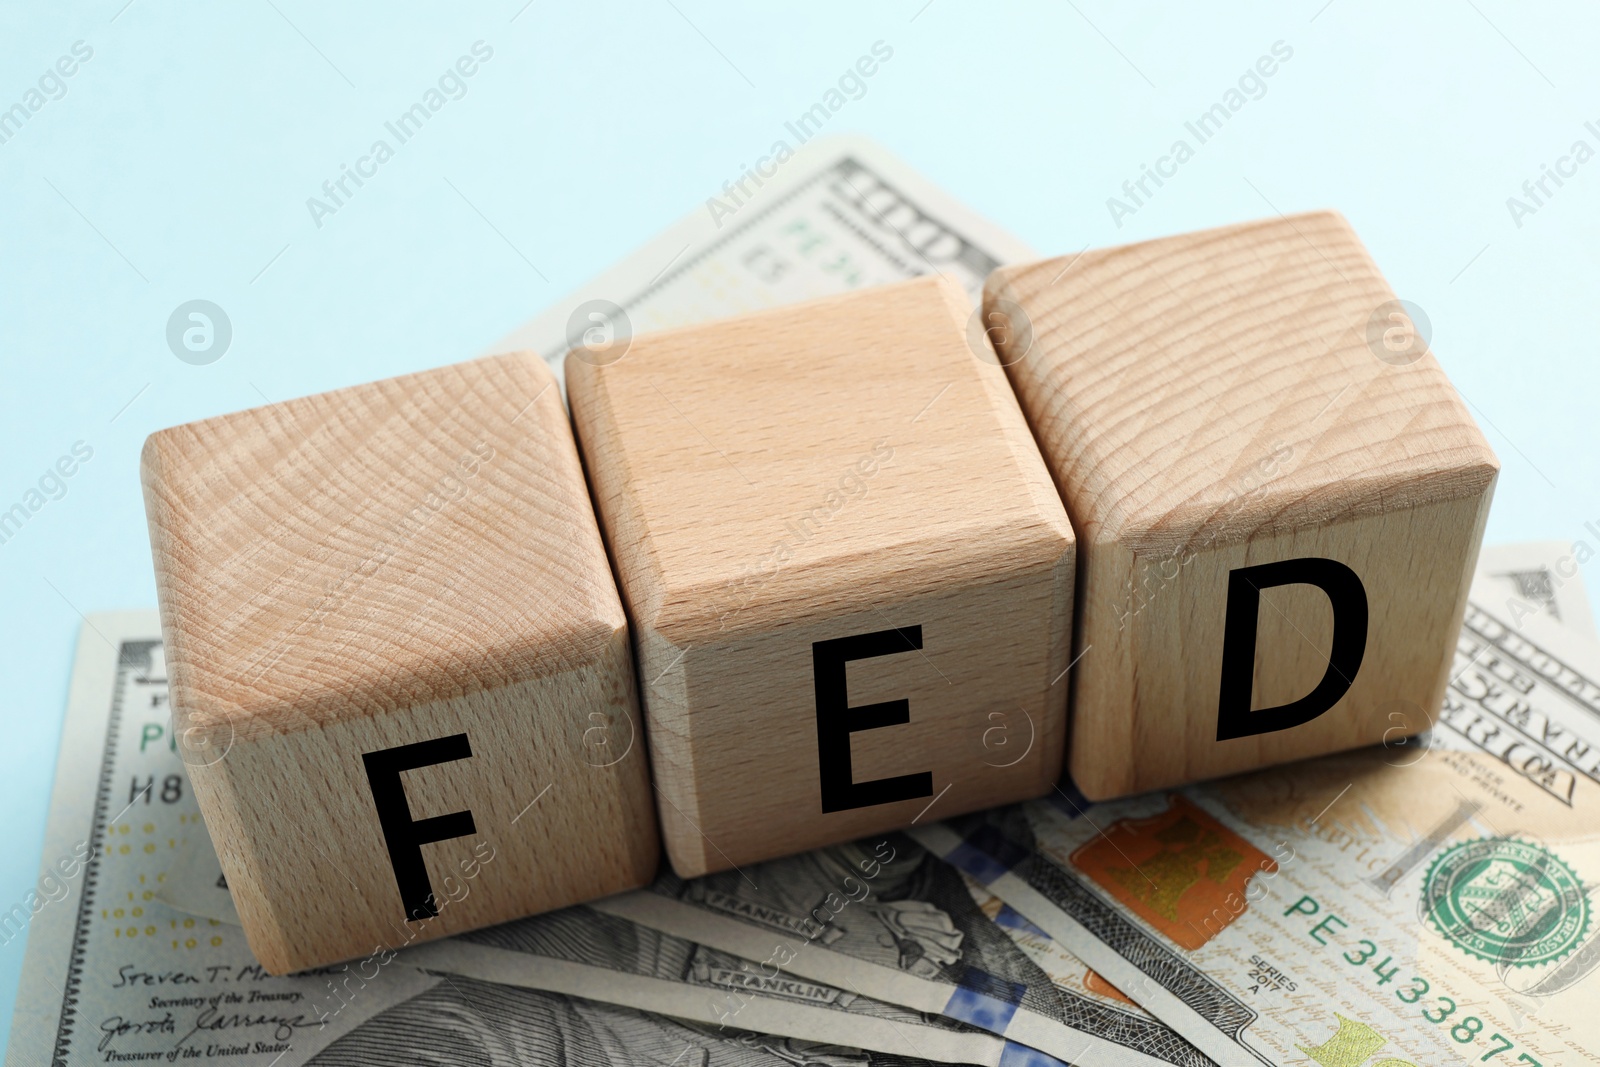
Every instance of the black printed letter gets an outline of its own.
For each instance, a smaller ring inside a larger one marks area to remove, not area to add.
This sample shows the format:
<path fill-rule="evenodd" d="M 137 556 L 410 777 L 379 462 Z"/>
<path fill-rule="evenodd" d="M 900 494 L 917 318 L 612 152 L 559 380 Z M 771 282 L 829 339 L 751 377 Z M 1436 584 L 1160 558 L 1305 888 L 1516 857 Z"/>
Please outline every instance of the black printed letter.
<path fill-rule="evenodd" d="M 906 724 L 910 721 L 909 701 L 903 699 L 853 707 L 848 706 L 846 662 L 922 649 L 920 625 L 817 642 L 813 646 L 819 769 L 823 813 L 829 813 L 932 795 L 932 773 L 922 772 L 858 783 L 852 780 L 850 737 L 852 732 Z"/>
<path fill-rule="evenodd" d="M 417 821 L 413 821 L 401 778 L 403 771 L 470 758 L 472 754 L 467 735 L 463 733 L 363 754 L 363 760 L 408 922 L 439 915 L 420 846 L 476 833 L 470 809 Z"/>
<path fill-rule="evenodd" d="M 1226 611 L 1216 740 L 1222 741 L 1292 728 L 1310 721 L 1333 707 L 1351 687 L 1363 660 L 1368 628 L 1368 601 L 1360 578 L 1345 564 L 1326 558 L 1307 557 L 1230 570 Z M 1332 605 L 1334 620 L 1330 657 L 1325 674 L 1312 693 L 1288 704 L 1251 711 L 1260 590 L 1289 584 L 1311 584 L 1323 590 Z"/>

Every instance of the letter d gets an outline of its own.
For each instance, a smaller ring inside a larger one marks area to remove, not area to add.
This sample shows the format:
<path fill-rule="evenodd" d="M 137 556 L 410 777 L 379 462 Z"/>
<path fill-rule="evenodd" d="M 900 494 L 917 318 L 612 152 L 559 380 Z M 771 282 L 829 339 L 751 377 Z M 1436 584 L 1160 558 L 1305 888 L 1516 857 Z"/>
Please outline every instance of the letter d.
<path fill-rule="evenodd" d="M 1230 570 L 1229 574 L 1216 739 L 1222 741 L 1282 730 L 1305 724 L 1332 708 L 1350 688 L 1363 661 L 1368 629 L 1368 601 L 1360 578 L 1347 565 L 1327 558 L 1307 557 Z M 1260 593 L 1262 589 L 1291 584 L 1317 585 L 1328 597 L 1335 615 L 1328 668 L 1318 685 L 1306 696 L 1287 704 L 1251 711 Z"/>

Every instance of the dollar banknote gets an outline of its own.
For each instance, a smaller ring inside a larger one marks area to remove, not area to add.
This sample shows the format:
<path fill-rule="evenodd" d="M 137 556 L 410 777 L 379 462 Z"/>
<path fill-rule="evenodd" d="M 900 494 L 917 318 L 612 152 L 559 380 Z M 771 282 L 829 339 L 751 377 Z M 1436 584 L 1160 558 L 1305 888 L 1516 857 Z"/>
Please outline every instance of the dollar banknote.
<path fill-rule="evenodd" d="M 1586 633 L 1581 621 L 1556 625 L 1551 618 L 1534 612 L 1518 594 L 1505 595 L 1504 583 L 1481 569 L 1471 591 L 1458 644 L 1455 666 L 1438 721 L 1450 729 L 1430 731 L 1419 741 L 1464 744 L 1498 760 L 1503 766 L 1571 804 L 1579 778 L 1600 785 L 1600 643 Z"/>
<path fill-rule="evenodd" d="M 1492 605 L 1506 621 L 1519 627 L 1524 619 L 1534 618 L 1543 627 L 1563 629 L 1590 639 L 1600 638 L 1579 567 L 1592 551 L 1586 544 L 1582 550 L 1570 542 L 1543 541 L 1484 545 L 1479 555 L 1474 599 L 1481 604 Z"/>
<path fill-rule="evenodd" d="M 1600 873 L 1600 785 L 1592 773 L 1600 649 L 1577 632 L 1545 633 L 1516 627 L 1482 583 L 1475 587 L 1444 709 L 1426 736 L 1196 786 L 1092 806 L 1063 787 L 1050 799 L 911 830 L 929 850 L 976 880 L 1220 1063 L 1315 1063 L 1328 1067 L 1486 1063 L 1505 1066 L 1600 1063 L 1600 955 L 1591 889 Z"/>
<path fill-rule="evenodd" d="M 1055 1062 L 970 1026 L 873 999 L 856 989 L 811 981 L 584 907 L 575 907 L 468 933 L 406 951 L 403 961 L 432 971 L 586 997 L 703 1023 L 952 1063 L 1046 1067 Z"/>
<path fill-rule="evenodd" d="M 1048 1067 L 1049 1062 L 980 1029 L 864 995 L 858 983 L 838 987 L 796 976 L 581 905 L 406 949 L 396 957 L 396 965 L 603 1001 L 706 1024 L 934 1060 L 973 1064 Z M 233 927 L 240 923 L 215 852 L 203 827 L 193 831 L 157 898 L 187 913 L 218 919 Z"/>
<path fill-rule="evenodd" d="M 446 1067 L 849 1067 L 926 1067 L 931 1061 L 678 1020 L 630 1008 L 547 992 L 446 975 L 427 991 L 390 1008 L 325 1047 L 310 1062 L 327 1067 L 391 1067 L 398 1064 Z"/>
<path fill-rule="evenodd" d="M 1150 1033 L 1147 1029 L 1154 1019 L 1100 975 L 1089 968 L 1041 929 L 990 892 L 980 883 L 964 872 L 960 872 L 965 885 L 982 912 L 1003 929 L 1018 947 L 1040 968 L 1063 995 L 1080 998 L 1123 1013 L 1122 1026 L 1112 1025 L 1101 1030 L 1098 1037 L 1121 1038 L 1120 1030 L 1130 1025 L 1139 1033 Z M 1174 1033 L 1158 1023 L 1164 1048 L 1173 1062 L 1211 1063 L 1191 1046 L 1173 1041 Z M 1123 1037 L 1118 1043 L 1128 1046 L 1134 1043 Z"/>
<path fill-rule="evenodd" d="M 1202 1064 L 1208 1061 L 1188 1042 L 1130 1002 L 1082 964 L 1052 945 L 1037 957 L 1018 943 L 1031 935 L 1037 945 L 1050 939 L 904 834 L 894 833 L 687 881 L 665 871 L 649 889 L 597 901 L 595 908 L 757 961 L 763 966 L 871 995 L 979 1027 L 1083 1067 L 1116 1064 Z"/>
<path fill-rule="evenodd" d="M 261 972 L 238 929 L 201 907 L 188 914 L 162 899 L 175 879 L 204 890 L 173 863 L 200 822 L 171 730 L 158 623 L 150 612 L 89 616 L 81 636 L 38 883 L 24 898 L 0 907 L 0 951 L 26 949 L 6 1059 L 7 1067 L 184 1058 L 291 1067 L 359 1032 L 361 1040 L 342 1048 L 375 1049 L 391 1038 L 381 1020 L 427 1032 L 401 1008 L 426 995 L 432 1018 L 450 1014 L 451 993 L 438 978 L 383 957 L 280 979 Z M 975 293 L 993 266 L 1032 255 L 1029 249 L 867 140 L 816 138 L 727 215 L 697 211 L 491 348 L 492 352 L 530 346 L 559 364 L 567 347 L 589 327 L 626 334 L 938 272 Z M 753 1062 L 901 1062 L 889 1056 L 750 1037 L 745 1043 L 685 1042 L 703 1064 L 725 1054 Z M 544 998 L 515 989 L 506 1004 L 562 1004 L 562 1012 L 606 1012 L 573 998 Z M 606 1057 L 621 1063 L 611 1044 L 572 1043 L 570 1055 Z M 431 1050 L 405 1043 L 408 1060 L 450 1059 L 455 1044 Z M 507 1062 L 490 1044 L 481 1060 L 462 1052 L 460 1062 Z M 682 1026 L 650 1017 L 641 1030 Z M 533 1062 L 565 1062 L 559 1049 Z M 226 891 L 211 885 L 212 913 Z M 584 311 L 598 299 L 608 311 Z"/>
<path fill-rule="evenodd" d="M 809 889 L 819 908 L 831 892 L 815 871 L 839 875 L 849 845 L 748 869 L 722 890 L 709 887 L 716 877 L 685 883 L 665 874 L 653 892 L 631 894 L 477 931 L 403 951 L 396 959 L 402 965 L 623 1004 L 696 1021 L 961 1063 L 1023 1065 L 1064 1061 L 1088 1067 L 1104 1064 L 1207 1063 L 1204 1057 L 973 880 L 941 864 L 903 834 L 885 836 L 867 873 L 840 885 L 837 903 L 850 898 L 884 922 L 871 942 L 887 951 L 849 952 L 861 925 L 779 913 Z M 222 872 L 202 828 L 193 835 L 158 897 L 183 911 L 238 924 Z M 775 948 L 760 963 L 737 954 L 769 944 L 774 930 L 811 933 L 819 954 Z M 728 951 L 664 931 L 673 927 L 709 930 Z M 1015 1007 L 995 1002 L 992 974 L 1007 975 Z M 745 877 L 788 888 L 781 898 L 752 893 Z M 881 879 L 889 898 L 875 899 L 864 889 Z M 697 916 L 680 904 L 715 901 Z M 673 901 L 667 886 L 697 886 Z M 754 930 L 739 925 L 743 916 L 761 916 Z M 920 1008 L 931 996 L 942 1009 Z M 892 995 L 907 1006 L 883 1002 Z"/>
<path fill-rule="evenodd" d="M 812 141 L 728 217 L 696 210 L 620 262 L 489 347 L 487 353 L 529 348 L 546 357 L 558 370 L 569 348 L 624 345 L 631 335 L 933 274 L 942 275 L 976 297 L 990 271 L 1005 263 L 1038 258 L 1026 244 L 950 196 L 870 140 L 848 135 Z"/>
<path fill-rule="evenodd" d="M 6 1061 L 9 1067 L 161 1059 L 214 1060 L 247 1065 L 301 1062 L 387 1008 L 429 990 L 438 980 L 387 961 L 327 968 L 288 977 L 268 976 L 257 963 L 238 928 L 166 907 L 157 897 L 171 862 L 200 818 L 171 729 L 165 664 L 155 612 L 89 615 L 81 632 L 55 779 L 41 873 L 35 890 L 0 919 L 7 941 L 26 933 L 27 943 Z"/>

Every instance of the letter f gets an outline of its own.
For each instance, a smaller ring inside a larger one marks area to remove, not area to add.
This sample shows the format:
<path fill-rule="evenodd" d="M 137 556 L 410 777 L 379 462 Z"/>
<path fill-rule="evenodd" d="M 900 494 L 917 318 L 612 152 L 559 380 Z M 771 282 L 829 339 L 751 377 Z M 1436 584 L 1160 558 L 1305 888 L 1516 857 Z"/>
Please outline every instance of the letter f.
<path fill-rule="evenodd" d="M 364 765 L 408 922 L 439 915 L 420 846 L 470 835 L 477 831 L 470 809 L 421 820 L 412 819 L 401 776 L 403 771 L 470 758 L 472 754 L 467 735 L 463 733 L 362 754 Z"/>

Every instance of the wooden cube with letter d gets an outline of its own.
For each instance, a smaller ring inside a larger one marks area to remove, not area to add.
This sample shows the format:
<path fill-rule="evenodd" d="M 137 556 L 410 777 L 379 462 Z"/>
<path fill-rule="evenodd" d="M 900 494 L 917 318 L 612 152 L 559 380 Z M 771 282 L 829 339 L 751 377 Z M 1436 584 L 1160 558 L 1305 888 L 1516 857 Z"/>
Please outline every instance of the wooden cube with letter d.
<path fill-rule="evenodd" d="M 665 844 L 676 872 L 688 877 L 1048 792 L 1061 767 L 1074 567 L 1072 530 L 1002 370 L 987 347 L 968 344 L 969 303 L 953 284 L 932 278 L 637 338 L 621 358 L 566 360 L 568 392 L 593 491 L 631 615 Z"/>
<path fill-rule="evenodd" d="M 1397 299 L 1342 216 L 1325 212 L 1252 223 L 998 270 L 985 287 L 985 318 L 1081 538 L 1076 662 L 1072 677 L 1071 775 L 1087 797 L 1103 799 L 1367 744 L 1394 743 L 1428 726 L 1440 706 L 1499 464 L 1432 354 L 1421 310 Z"/>
<path fill-rule="evenodd" d="M 159 431 L 145 444 L 143 474 L 177 737 L 251 947 L 273 974 L 362 956 L 635 887 L 654 877 L 659 851 L 626 624 L 554 376 L 537 356 L 522 354 L 479 360 Z"/>

